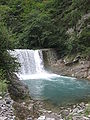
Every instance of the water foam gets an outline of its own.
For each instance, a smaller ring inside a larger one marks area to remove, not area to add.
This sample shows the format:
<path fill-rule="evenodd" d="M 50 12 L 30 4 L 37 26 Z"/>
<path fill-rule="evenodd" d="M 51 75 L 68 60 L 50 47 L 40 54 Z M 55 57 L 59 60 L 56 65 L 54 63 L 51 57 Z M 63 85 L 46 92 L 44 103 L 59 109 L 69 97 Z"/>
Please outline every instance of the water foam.
<path fill-rule="evenodd" d="M 45 72 L 44 65 L 42 51 L 43 50 L 37 50 L 21 49 L 16 49 L 13 51 L 9 51 L 11 55 L 12 55 L 17 58 L 18 61 L 21 65 L 20 69 L 18 73 L 16 73 L 20 80 L 24 80 L 35 79 L 50 79 L 52 78 L 59 77 L 61 76 L 56 74 L 50 73 L 49 74 L 46 70 Z"/>
<path fill-rule="evenodd" d="M 17 74 L 17 76 L 18 76 L 20 80 L 24 80 L 35 79 L 49 79 L 59 77 L 61 76 L 56 74 L 50 74 L 45 72 L 43 73 L 44 72 L 40 73 L 29 75 Z"/>

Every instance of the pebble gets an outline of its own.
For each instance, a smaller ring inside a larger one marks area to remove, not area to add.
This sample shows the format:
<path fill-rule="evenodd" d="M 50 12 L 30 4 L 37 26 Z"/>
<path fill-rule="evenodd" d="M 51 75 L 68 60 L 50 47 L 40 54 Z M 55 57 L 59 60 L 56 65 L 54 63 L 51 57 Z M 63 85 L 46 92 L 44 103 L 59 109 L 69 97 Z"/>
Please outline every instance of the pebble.
<path fill-rule="evenodd" d="M 28 118 L 26 119 L 28 120 L 32 120 L 32 117 Z"/>
<path fill-rule="evenodd" d="M 53 112 L 51 111 L 47 111 L 49 114 Z"/>
<path fill-rule="evenodd" d="M 2 98 L 2 96 L 0 96 L 0 101 Z"/>
<path fill-rule="evenodd" d="M 10 97 L 9 94 L 4 97 L 5 98 L 0 99 L 0 120 L 15 120 L 15 116 L 13 110 L 14 110 L 12 106 L 13 100 L 12 101 Z"/>
<path fill-rule="evenodd" d="M 76 107 L 77 108 L 73 109 L 73 113 L 78 113 L 79 109 Z"/>
<path fill-rule="evenodd" d="M 45 120 L 45 116 L 41 116 L 37 119 L 40 120 Z"/>
<path fill-rule="evenodd" d="M 85 107 L 85 103 L 83 102 L 79 105 L 83 108 Z"/>

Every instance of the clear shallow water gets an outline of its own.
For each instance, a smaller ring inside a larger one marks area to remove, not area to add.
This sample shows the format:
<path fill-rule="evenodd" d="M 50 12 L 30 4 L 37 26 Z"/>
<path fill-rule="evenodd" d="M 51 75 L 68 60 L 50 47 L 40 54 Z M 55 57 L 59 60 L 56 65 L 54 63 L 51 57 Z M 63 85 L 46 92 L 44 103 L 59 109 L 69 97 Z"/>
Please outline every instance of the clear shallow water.
<path fill-rule="evenodd" d="M 60 77 L 56 77 L 48 79 L 35 79 L 23 80 L 23 82 L 27 84 L 29 88 L 31 97 L 34 99 L 39 100 L 48 100 L 55 104 L 59 105 L 59 104 L 63 105 L 61 104 L 71 104 L 83 101 L 87 101 L 90 100 L 90 81 L 84 80 L 78 80 L 70 77 L 66 77 L 62 76 Z"/>

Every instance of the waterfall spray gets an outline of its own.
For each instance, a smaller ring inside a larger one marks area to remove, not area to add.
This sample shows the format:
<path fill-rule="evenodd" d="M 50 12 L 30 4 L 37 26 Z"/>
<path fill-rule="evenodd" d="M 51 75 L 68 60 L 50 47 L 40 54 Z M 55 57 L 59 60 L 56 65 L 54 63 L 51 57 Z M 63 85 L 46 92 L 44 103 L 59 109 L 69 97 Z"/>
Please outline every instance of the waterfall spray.
<path fill-rule="evenodd" d="M 18 62 L 22 65 L 21 66 L 18 73 L 16 73 L 18 77 L 22 80 L 23 78 L 23 80 L 27 79 L 25 80 L 30 79 L 43 79 L 41 78 L 45 79 L 49 79 L 53 77 L 59 77 L 59 75 L 53 74 L 51 74 L 46 71 L 45 72 L 44 65 L 42 51 L 43 50 L 37 50 L 21 49 L 16 49 L 13 51 L 9 51 L 10 54 L 17 58 Z"/>

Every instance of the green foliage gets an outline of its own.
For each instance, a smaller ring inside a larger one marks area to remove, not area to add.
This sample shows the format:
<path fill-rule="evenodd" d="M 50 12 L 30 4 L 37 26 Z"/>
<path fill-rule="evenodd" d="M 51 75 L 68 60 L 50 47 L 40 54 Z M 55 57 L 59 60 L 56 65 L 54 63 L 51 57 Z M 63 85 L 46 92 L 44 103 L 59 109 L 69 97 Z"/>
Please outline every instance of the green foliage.
<path fill-rule="evenodd" d="M 3 97 L 4 95 L 7 91 L 7 81 L 6 80 L 4 71 L 1 69 L 0 70 L 0 92 Z"/>
<path fill-rule="evenodd" d="M 4 80 L 1 80 L 0 83 L 0 92 L 3 97 L 7 91 L 7 83 L 6 82 L 8 81 Z"/>
<path fill-rule="evenodd" d="M 1 53 L 6 50 L 11 48 L 10 43 L 11 45 L 11 41 L 9 39 L 10 37 L 8 33 L 7 28 L 3 25 L 5 24 L 0 22 L 0 51 Z"/>
<path fill-rule="evenodd" d="M 81 33 L 79 38 L 80 44 L 84 44 L 86 47 L 90 47 L 90 29 L 88 28 L 84 28 Z"/>
<path fill-rule="evenodd" d="M 83 16 L 89 13 L 90 9 L 89 10 L 90 7 L 89 0 L 37 0 L 13 0 L 7 0 L 9 1 L 0 0 L 0 14 L 2 17 L 3 18 L 0 17 L 0 20 L 4 22 L 10 32 L 9 33 L 13 34 L 12 36 L 13 48 L 28 48 L 32 49 L 41 48 L 58 48 L 61 55 L 64 54 L 71 54 L 76 52 L 78 53 L 79 52 L 84 53 L 82 52 L 87 51 L 88 47 L 90 47 L 89 40 L 90 35 L 88 26 L 89 22 L 89 18 L 87 18 L 79 23 L 80 20 L 82 20 Z M 74 31 L 73 35 L 67 34 L 67 32 L 69 28 L 72 28 Z M 78 26 L 81 26 L 79 30 L 78 31 Z"/>
<path fill-rule="evenodd" d="M 8 13 L 10 9 L 8 6 L 4 5 L 0 5 L 0 21 L 3 21 L 6 16 L 7 12 Z"/>
<path fill-rule="evenodd" d="M 0 69 L 3 69 L 4 70 L 6 75 L 8 76 L 8 73 L 11 72 L 11 73 L 17 70 L 19 65 L 17 63 L 15 60 L 15 58 L 11 57 L 7 50 L 12 49 L 13 48 L 12 43 L 11 37 L 12 38 L 10 35 L 10 34 L 4 24 L 5 23 L 0 23 Z"/>

